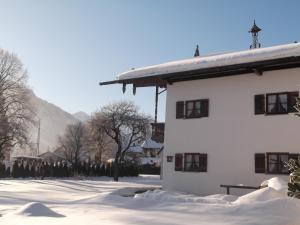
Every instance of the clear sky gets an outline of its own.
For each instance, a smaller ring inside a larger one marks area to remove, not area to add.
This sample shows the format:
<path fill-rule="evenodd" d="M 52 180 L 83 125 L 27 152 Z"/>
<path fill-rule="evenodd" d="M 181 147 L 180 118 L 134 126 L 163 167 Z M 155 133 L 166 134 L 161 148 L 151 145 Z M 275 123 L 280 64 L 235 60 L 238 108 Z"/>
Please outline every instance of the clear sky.
<path fill-rule="evenodd" d="M 195 45 L 199 44 L 201 55 L 229 51 L 248 49 L 251 42 L 251 36 L 247 33 L 255 18 L 257 23 L 263 30 L 260 34 L 260 41 L 263 46 L 268 46 L 293 42 L 300 39 L 300 1 L 260 0 L 166 0 L 100 0 L 96 1 L 92 0 L 0 0 L 0 47 L 16 53 L 21 58 L 30 75 L 29 84 L 38 96 L 59 106 L 70 113 L 81 111 L 89 113 L 112 101 L 123 99 L 133 99 L 147 113 L 154 114 L 154 88 L 138 88 L 136 97 L 132 95 L 131 88 L 123 96 L 120 85 L 98 86 L 99 81 L 115 80 L 116 75 L 133 67 L 135 68 L 164 62 L 192 57 L 195 49 Z M 165 94 L 160 97 L 159 120 L 164 121 Z"/>

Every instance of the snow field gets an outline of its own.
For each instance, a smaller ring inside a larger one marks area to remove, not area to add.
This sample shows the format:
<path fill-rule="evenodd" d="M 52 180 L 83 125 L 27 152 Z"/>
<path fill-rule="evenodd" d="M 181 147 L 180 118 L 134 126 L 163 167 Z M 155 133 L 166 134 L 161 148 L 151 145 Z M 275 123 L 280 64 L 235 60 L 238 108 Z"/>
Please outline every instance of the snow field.
<path fill-rule="evenodd" d="M 160 190 L 160 181 L 158 176 L 145 176 L 137 178 L 125 178 L 117 183 L 108 178 L 103 177 L 93 180 L 5 180 L 0 180 L 0 224 L 44 225 L 53 224 L 86 224 L 90 225 L 99 224 L 141 224 L 145 225 L 197 224 L 218 224 L 222 225 L 235 224 L 243 225 L 247 224 L 298 225 L 300 220 L 300 200 L 288 198 L 284 192 L 286 184 L 276 177 L 265 182 L 269 187 L 255 191 L 241 197 L 219 194 L 202 197 L 183 193 Z M 157 189 L 138 194 L 133 197 L 121 197 L 124 196 L 133 196 L 135 192 L 153 188 Z"/>

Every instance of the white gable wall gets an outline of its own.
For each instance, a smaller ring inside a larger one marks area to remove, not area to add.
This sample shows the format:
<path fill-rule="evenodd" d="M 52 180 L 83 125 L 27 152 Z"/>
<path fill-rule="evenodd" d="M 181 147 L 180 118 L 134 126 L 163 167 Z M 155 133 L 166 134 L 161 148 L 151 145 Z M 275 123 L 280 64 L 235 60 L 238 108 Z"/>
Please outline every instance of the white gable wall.
<path fill-rule="evenodd" d="M 261 77 L 253 74 L 180 82 L 168 85 L 166 111 L 165 136 L 165 142 L 163 170 L 163 187 L 172 190 L 184 191 L 199 194 L 207 194 L 222 193 L 226 191 L 218 186 L 222 184 L 241 184 L 257 186 L 264 180 L 275 176 L 264 174 L 256 174 L 254 166 L 254 153 L 281 152 L 300 153 L 300 118 L 293 115 L 254 115 L 254 95 L 276 92 L 298 91 L 300 87 L 300 69 L 283 70 L 266 72 Z M 166 161 L 166 156 L 173 156 L 177 153 L 192 153 L 208 153 L 207 172 L 183 172 L 174 170 L 175 163 Z M 190 119 L 176 119 L 176 101 L 202 99 L 209 98 L 209 117 Z M 287 179 L 287 175 L 274 175 L 279 176 Z"/>

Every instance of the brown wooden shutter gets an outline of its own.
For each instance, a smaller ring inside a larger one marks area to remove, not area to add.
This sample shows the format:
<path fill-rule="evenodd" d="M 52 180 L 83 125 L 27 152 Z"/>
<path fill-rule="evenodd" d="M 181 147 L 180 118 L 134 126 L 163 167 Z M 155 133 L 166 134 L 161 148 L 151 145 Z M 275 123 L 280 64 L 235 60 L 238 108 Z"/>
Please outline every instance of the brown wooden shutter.
<path fill-rule="evenodd" d="M 255 156 L 255 173 L 265 173 L 265 154 L 263 153 L 256 153 Z"/>
<path fill-rule="evenodd" d="M 181 154 L 175 154 L 175 171 L 182 171 L 183 169 L 183 154 L 179 153 Z"/>
<path fill-rule="evenodd" d="M 176 117 L 177 119 L 184 118 L 184 101 L 178 101 L 180 102 L 176 102 Z"/>
<path fill-rule="evenodd" d="M 199 171 L 202 172 L 207 172 L 207 154 L 200 154 L 199 160 L 200 162 L 200 166 Z"/>
<path fill-rule="evenodd" d="M 289 92 L 288 95 L 288 102 L 289 112 L 297 112 L 297 111 L 294 107 L 296 104 L 296 99 L 299 95 L 299 92 Z"/>
<path fill-rule="evenodd" d="M 201 116 L 204 117 L 208 117 L 209 113 L 209 99 L 204 99 L 202 100 L 201 101 Z"/>
<path fill-rule="evenodd" d="M 259 94 L 261 95 L 256 95 L 254 96 L 255 108 L 255 112 L 256 116 L 258 114 L 264 114 L 265 112 L 265 95 L 263 94 Z"/>

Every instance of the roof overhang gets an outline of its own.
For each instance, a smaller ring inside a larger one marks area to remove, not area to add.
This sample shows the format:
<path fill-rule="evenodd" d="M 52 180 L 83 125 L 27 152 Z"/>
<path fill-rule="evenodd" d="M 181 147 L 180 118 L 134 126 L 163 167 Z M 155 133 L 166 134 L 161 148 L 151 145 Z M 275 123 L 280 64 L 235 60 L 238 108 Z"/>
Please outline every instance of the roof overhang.
<path fill-rule="evenodd" d="M 252 73 L 258 75 L 262 75 L 266 71 L 278 70 L 285 69 L 295 68 L 300 67 L 300 56 L 294 56 L 288 57 L 280 58 L 269 60 L 238 64 L 200 69 L 186 71 L 173 73 L 168 73 L 150 76 L 132 78 L 130 79 L 119 79 L 111 81 L 104 82 L 100 82 L 99 85 L 122 84 L 132 84 L 138 87 L 145 87 L 154 86 L 165 87 L 169 84 L 177 82 L 187 81 L 189 80 L 206 79 L 220 77 L 239 75 Z"/>

